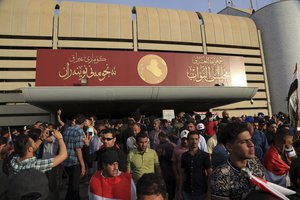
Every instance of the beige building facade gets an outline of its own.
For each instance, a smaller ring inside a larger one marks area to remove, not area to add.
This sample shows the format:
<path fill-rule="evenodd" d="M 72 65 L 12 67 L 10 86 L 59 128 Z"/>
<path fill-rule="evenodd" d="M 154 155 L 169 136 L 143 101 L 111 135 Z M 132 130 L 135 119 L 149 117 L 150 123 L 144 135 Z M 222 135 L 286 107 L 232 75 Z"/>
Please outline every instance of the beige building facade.
<path fill-rule="evenodd" d="M 76 2 L 63 2 L 58 5 L 55 1 L 47 0 L 1 0 L 0 6 L 0 126 L 8 125 L 12 126 L 32 124 L 36 121 L 53 121 L 55 117 L 55 107 L 28 101 L 30 95 L 27 91 L 35 89 L 36 71 L 37 49 L 64 49 L 105 50 L 109 51 L 116 50 L 136 52 L 153 51 L 157 52 L 192 53 L 207 55 L 236 56 L 243 57 L 247 81 L 246 89 L 256 88 L 252 95 L 245 95 L 243 99 L 236 98 L 235 103 L 225 105 L 212 103 L 209 108 L 213 111 L 221 113 L 222 110 L 227 109 L 231 116 L 239 116 L 243 114 L 252 115 L 262 112 L 268 115 L 272 114 L 266 69 L 260 33 L 252 19 L 244 17 L 186 11 L 144 7 L 137 6 L 133 7 L 122 5 L 103 4 Z M 220 103 L 223 97 L 226 103 L 227 87 L 216 88 Z M 211 88 L 202 88 L 203 94 L 199 94 L 199 104 L 205 95 L 209 96 L 206 90 L 215 91 Z M 231 89 L 241 94 L 239 89 Z"/>

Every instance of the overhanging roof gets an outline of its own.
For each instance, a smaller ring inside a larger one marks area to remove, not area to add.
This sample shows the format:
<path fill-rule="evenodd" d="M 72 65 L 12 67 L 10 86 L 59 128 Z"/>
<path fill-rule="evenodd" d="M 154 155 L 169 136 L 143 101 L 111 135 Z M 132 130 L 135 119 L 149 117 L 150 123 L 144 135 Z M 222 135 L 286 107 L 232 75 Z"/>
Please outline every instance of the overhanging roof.
<path fill-rule="evenodd" d="M 40 102 L 74 102 L 103 101 L 155 101 L 176 101 L 209 99 L 214 100 L 224 100 L 224 99 L 236 101 L 250 99 L 257 93 L 257 88 L 253 87 L 222 87 L 218 86 L 212 87 L 168 86 L 131 87 L 129 86 L 98 86 L 94 87 L 88 86 L 79 86 L 75 87 L 31 87 L 21 88 L 23 94 L 27 102 L 31 103 Z"/>
<path fill-rule="evenodd" d="M 122 115 L 131 114 L 138 110 L 145 114 L 160 114 L 162 109 L 173 109 L 176 111 L 185 111 L 187 112 L 203 110 L 207 110 L 211 108 L 250 99 L 256 94 L 258 88 L 252 87 L 218 87 L 164 86 L 153 86 L 143 87 L 137 86 L 133 87 L 127 86 L 111 86 L 107 87 L 94 86 L 75 86 L 71 87 L 31 87 L 21 88 L 23 95 L 27 102 L 47 110 L 55 111 L 58 109 L 63 109 L 65 113 L 74 114 L 82 113 L 87 114 Z"/>

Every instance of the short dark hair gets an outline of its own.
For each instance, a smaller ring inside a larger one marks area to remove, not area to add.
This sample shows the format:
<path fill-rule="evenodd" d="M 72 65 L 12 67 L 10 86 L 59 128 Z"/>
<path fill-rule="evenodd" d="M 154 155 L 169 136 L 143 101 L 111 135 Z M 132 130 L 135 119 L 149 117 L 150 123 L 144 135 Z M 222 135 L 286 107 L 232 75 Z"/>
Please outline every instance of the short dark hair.
<path fill-rule="evenodd" d="M 26 154 L 27 149 L 29 146 L 30 145 L 29 140 L 29 136 L 24 134 L 21 134 L 17 136 L 15 141 L 14 143 L 14 147 L 16 154 L 17 154 L 21 157 L 24 157 Z"/>
<path fill-rule="evenodd" d="M 184 126 L 186 126 L 191 123 L 195 125 L 195 122 L 192 120 L 188 120 L 184 122 Z"/>
<path fill-rule="evenodd" d="M 35 141 L 37 141 L 41 134 L 41 129 L 37 128 L 33 128 L 29 130 L 28 135 L 29 137 Z"/>
<path fill-rule="evenodd" d="M 205 116 L 206 114 L 206 118 L 209 118 L 213 116 L 214 115 L 210 112 L 206 112 Z"/>
<path fill-rule="evenodd" d="M 267 123 L 267 127 L 269 127 L 274 124 L 275 124 L 277 123 L 273 120 L 269 120 Z"/>
<path fill-rule="evenodd" d="M 188 133 L 188 137 L 187 138 L 189 139 L 191 135 L 198 135 L 199 137 L 199 133 L 196 131 L 191 131 Z"/>
<path fill-rule="evenodd" d="M 141 127 L 140 123 L 136 122 L 135 121 L 132 125 L 132 127 L 136 125 L 136 126 Z"/>
<path fill-rule="evenodd" d="M 143 195 L 162 195 L 162 196 L 165 200 L 166 196 L 166 185 L 162 177 L 153 173 L 147 173 L 149 174 L 145 174 L 138 180 L 137 185 L 137 198 L 138 200 L 142 198 Z"/>
<path fill-rule="evenodd" d="M 293 137 L 293 135 L 291 134 L 289 129 L 285 128 L 282 128 L 282 127 L 278 129 L 277 130 L 275 137 L 275 144 L 281 144 L 285 143 L 286 138 L 289 137 Z"/>
<path fill-rule="evenodd" d="M 56 124 L 50 123 L 48 125 L 48 129 L 50 125 L 51 126 L 52 126 L 53 129 L 57 129 L 58 127 Z"/>
<path fill-rule="evenodd" d="M 248 127 L 246 123 L 239 123 L 233 122 L 235 123 L 228 123 L 223 129 L 221 134 L 220 135 L 220 139 L 222 144 L 233 143 L 237 138 L 239 134 L 245 131 L 249 131 L 250 132 Z"/>
<path fill-rule="evenodd" d="M 158 136 L 162 138 L 168 138 L 168 135 L 164 132 L 160 132 Z"/>
<path fill-rule="evenodd" d="M 86 118 L 84 115 L 80 114 L 78 114 L 75 118 L 75 123 L 78 125 L 80 125 L 85 122 Z"/>
<path fill-rule="evenodd" d="M 111 133 L 114 139 L 115 136 L 116 138 L 116 133 L 114 129 L 110 128 L 105 128 L 107 129 L 104 129 L 100 132 L 103 134 Z"/>
<path fill-rule="evenodd" d="M 142 131 L 136 135 L 136 140 L 138 143 L 139 139 L 144 138 L 148 137 L 147 138 L 149 137 L 147 133 Z"/>

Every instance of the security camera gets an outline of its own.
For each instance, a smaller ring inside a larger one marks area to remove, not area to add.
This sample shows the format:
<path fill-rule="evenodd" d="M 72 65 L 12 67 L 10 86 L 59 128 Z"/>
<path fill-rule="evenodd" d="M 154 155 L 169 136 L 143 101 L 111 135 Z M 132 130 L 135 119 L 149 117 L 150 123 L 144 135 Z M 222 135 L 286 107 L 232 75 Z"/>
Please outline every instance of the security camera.
<path fill-rule="evenodd" d="M 251 97 L 250 103 L 253 105 L 254 101 Z"/>

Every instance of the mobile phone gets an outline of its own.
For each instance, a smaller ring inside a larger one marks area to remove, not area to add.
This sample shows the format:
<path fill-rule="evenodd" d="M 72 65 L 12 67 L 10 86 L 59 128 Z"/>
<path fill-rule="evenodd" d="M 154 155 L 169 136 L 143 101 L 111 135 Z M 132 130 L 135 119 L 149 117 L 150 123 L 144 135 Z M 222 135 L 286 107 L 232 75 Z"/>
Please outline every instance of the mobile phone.
<path fill-rule="evenodd" d="M 88 133 L 91 137 L 93 134 L 93 132 L 88 132 Z"/>

